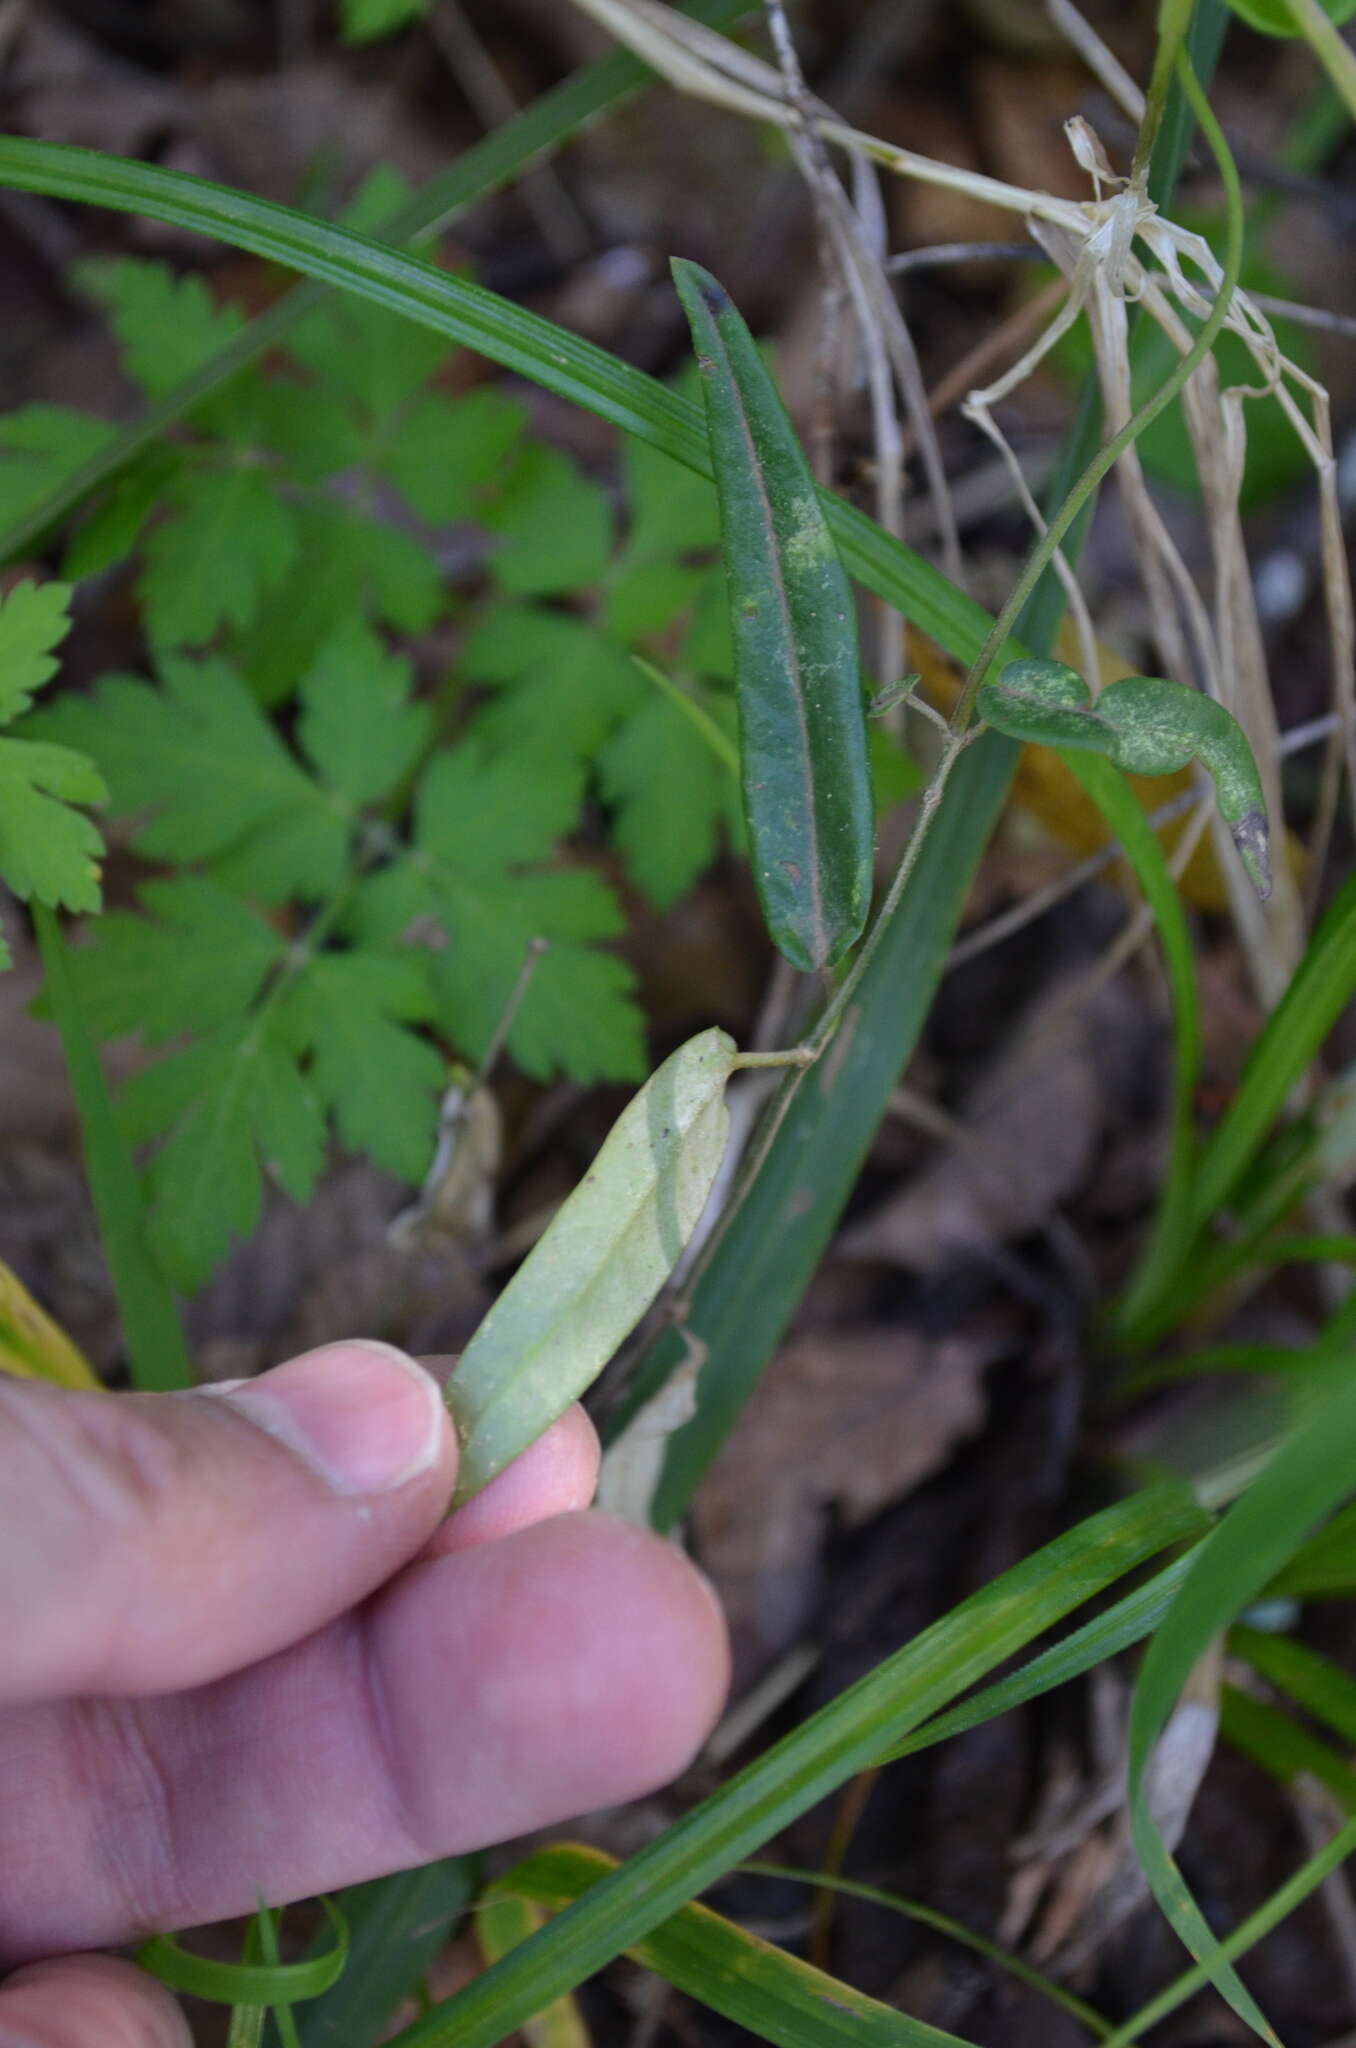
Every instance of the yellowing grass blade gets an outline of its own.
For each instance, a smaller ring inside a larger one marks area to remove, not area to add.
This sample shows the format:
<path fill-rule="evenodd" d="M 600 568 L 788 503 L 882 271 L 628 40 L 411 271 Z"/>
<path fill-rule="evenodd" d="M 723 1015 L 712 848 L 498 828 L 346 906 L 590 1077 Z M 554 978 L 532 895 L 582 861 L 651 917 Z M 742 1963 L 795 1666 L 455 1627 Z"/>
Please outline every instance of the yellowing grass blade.
<path fill-rule="evenodd" d="M 487 1964 L 493 1964 L 545 1924 L 549 1914 L 541 1906 L 508 1890 L 495 1890 L 482 1900 L 475 1918 L 477 1941 Z M 529 2048 L 591 2048 L 591 2038 L 573 1995 L 566 1993 L 518 2029 Z"/>
<path fill-rule="evenodd" d="M 101 1383 L 79 1349 L 34 1299 L 17 1275 L 0 1261 L 0 1371 L 75 1389 L 99 1390 Z"/>

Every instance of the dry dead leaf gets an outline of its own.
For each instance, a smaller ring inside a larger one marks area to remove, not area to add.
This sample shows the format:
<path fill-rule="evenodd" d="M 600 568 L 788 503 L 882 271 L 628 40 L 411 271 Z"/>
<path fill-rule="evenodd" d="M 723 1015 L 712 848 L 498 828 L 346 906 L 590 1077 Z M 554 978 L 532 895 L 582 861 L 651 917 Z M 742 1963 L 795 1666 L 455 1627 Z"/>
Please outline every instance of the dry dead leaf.
<path fill-rule="evenodd" d="M 786 1346 L 760 1383 L 694 1503 L 692 1524 L 698 1552 L 725 1599 L 744 1677 L 794 1640 L 808 1615 L 826 1516 L 831 1509 L 849 1528 L 860 1525 L 942 1467 L 957 1443 L 977 1433 L 985 1417 L 982 1371 L 996 1357 L 1003 1341 L 992 1323 L 937 1341 L 896 1326 L 874 1324 L 806 1334 Z"/>
<path fill-rule="evenodd" d="M 837 1250 L 847 1258 L 877 1260 L 915 1270 L 930 1270 L 965 1253 L 979 1253 L 1037 1230 L 1087 1179 L 1108 1109 L 1104 1049 L 1118 1038 L 1128 995 L 1114 982 L 1085 1002 L 1070 1001 L 1078 983 L 1056 982 L 1028 1011 L 1013 1040 L 976 1089 L 956 1127 L 956 1137 L 913 1182 L 839 1237 Z"/>

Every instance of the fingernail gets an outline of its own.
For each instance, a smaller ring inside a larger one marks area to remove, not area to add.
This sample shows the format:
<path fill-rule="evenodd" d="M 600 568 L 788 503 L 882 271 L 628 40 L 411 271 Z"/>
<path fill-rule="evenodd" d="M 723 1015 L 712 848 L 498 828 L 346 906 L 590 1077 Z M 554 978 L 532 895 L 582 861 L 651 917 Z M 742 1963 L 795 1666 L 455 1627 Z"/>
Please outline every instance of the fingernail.
<path fill-rule="evenodd" d="M 428 1469 L 437 1459 L 448 1423 L 437 1384 L 414 1360 L 390 1345 L 370 1340 L 353 1340 L 304 1354 L 256 1378 L 203 1389 L 244 1412 L 260 1428 L 295 1452 L 336 1492 L 346 1495 L 380 1494 L 395 1490 Z"/>

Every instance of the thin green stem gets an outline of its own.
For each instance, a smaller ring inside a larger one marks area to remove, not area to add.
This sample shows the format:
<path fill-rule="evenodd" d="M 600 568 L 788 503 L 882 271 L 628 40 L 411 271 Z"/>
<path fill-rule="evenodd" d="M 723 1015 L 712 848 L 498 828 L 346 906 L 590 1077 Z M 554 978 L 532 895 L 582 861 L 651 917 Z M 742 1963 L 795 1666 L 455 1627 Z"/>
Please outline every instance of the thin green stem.
<path fill-rule="evenodd" d="M 1166 108 L 1178 54 L 1184 46 L 1192 15 L 1193 0 L 1162 0 L 1159 13 L 1155 57 L 1138 136 L 1131 174 L 1131 187 L 1138 192 L 1146 188 L 1150 159 Z"/>
<path fill-rule="evenodd" d="M 1356 56 L 1319 0 L 1289 0 L 1290 10 L 1303 36 L 1354 120 L 1356 120 Z"/>
<path fill-rule="evenodd" d="M 1298 1906 L 1333 1871 L 1356 1849 L 1356 1818 L 1351 1819 L 1264 1904 L 1220 1943 L 1211 1965 L 1232 1960 L 1247 1953 Z M 1129 2048 L 1142 2034 L 1203 1989 L 1211 1982 L 1209 1969 L 1198 1963 L 1186 1971 L 1105 2042 L 1105 2048 Z"/>
<path fill-rule="evenodd" d="M 1226 248 L 1221 282 L 1212 307 L 1195 340 L 1170 375 L 1090 462 L 1038 541 L 969 672 L 951 724 L 961 733 L 972 719 L 976 697 L 1021 610 L 1089 498 L 1127 448 L 1174 401 L 1213 346 L 1226 321 L 1240 275 L 1243 251 L 1244 213 L 1240 183 L 1228 146 L 1183 47 L 1177 51 L 1176 75 L 1211 150 L 1224 188 L 1226 216 Z"/>
<path fill-rule="evenodd" d="M 986 1958 L 1015 1979 L 1069 2013 L 1097 2040 L 1104 2041 L 1114 2032 L 1113 2026 L 1081 1998 L 1024 1961 L 1021 1956 L 981 1935 L 953 1917 L 922 1903 L 870 1884 L 812 1870 L 805 1870 L 761 1860 L 743 1862 L 728 1874 L 786 1880 L 825 1889 L 880 1906 L 929 1927 Z"/>
<path fill-rule="evenodd" d="M 709 712 L 656 665 L 640 655 L 632 653 L 632 662 L 651 684 L 661 690 L 697 730 L 714 758 L 737 780 L 739 775 L 739 753 L 734 741 L 719 726 Z"/>

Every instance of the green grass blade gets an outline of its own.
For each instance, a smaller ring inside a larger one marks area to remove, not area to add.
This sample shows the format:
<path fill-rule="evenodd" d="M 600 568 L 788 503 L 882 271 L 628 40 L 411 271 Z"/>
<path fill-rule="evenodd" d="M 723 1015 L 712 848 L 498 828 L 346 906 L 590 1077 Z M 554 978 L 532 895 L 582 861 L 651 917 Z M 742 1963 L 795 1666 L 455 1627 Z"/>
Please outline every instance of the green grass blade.
<path fill-rule="evenodd" d="M 760 1876 L 803 1883 L 811 1887 L 871 1903 L 929 1927 L 985 1958 L 998 1968 L 1073 2016 L 1097 2039 L 1105 2039 L 1114 2031 L 1111 2025 L 1087 2003 L 1000 1944 L 978 1934 L 949 1915 L 921 1903 L 873 1885 L 820 1872 L 759 1861 L 739 1865 L 739 1876 Z"/>
<path fill-rule="evenodd" d="M 799 440 L 753 338 L 721 285 L 697 264 L 676 259 L 672 267 L 701 368 L 711 451 L 720 507 L 740 731 L 741 780 L 753 876 L 770 936 L 791 965 L 810 973 L 836 963 L 863 931 L 870 904 L 874 831 L 864 706 L 852 595 Z"/>
<path fill-rule="evenodd" d="M 981 1690 L 962 1705 L 936 1717 L 876 1760 L 880 1763 L 899 1760 L 983 1724 L 1073 1680 L 1151 1634 L 1169 1608 L 1190 1564 L 1189 1551 L 1089 1622 L 1075 1630 L 1006 1679 Z M 1207 1524 L 1201 1515 L 1201 1532 Z"/>
<path fill-rule="evenodd" d="M 1313 935 L 1293 981 L 1252 1048 L 1237 1092 L 1223 1119 L 1198 1156 L 1174 1261 L 1167 1246 L 1157 1264 L 1153 1293 L 1137 1284 L 1133 1302 L 1123 1306 L 1117 1321 L 1118 1334 L 1127 1343 L 1141 1346 L 1155 1341 L 1171 1325 L 1175 1312 L 1174 1285 L 1200 1256 L 1199 1239 L 1217 1213 L 1228 1204 L 1271 1129 L 1293 1087 L 1309 1067 L 1356 988 L 1356 878 L 1351 878 L 1337 895 Z"/>
<path fill-rule="evenodd" d="M 58 920 L 52 911 L 35 903 L 31 908 L 45 973 L 52 1016 L 61 1037 L 69 1078 L 79 1118 L 87 1179 L 122 1325 L 132 1383 L 143 1390 L 165 1390 L 192 1385 L 192 1374 L 175 1300 L 151 1249 L 140 1181 L 119 1127 L 94 1041 L 85 1023 Z"/>
<path fill-rule="evenodd" d="M 547 1911 L 525 1892 L 512 1887 L 516 1872 L 510 1872 L 507 1877 L 481 1896 L 476 1905 L 475 1940 L 487 1965 L 497 1962 L 542 1927 Z M 566 1993 L 527 2023 L 523 2031 L 528 2048 L 591 2048 L 591 2039 L 573 1994 Z"/>
<path fill-rule="evenodd" d="M 926 1019 L 971 880 L 1006 794 L 1017 755 L 1016 744 L 990 732 L 965 753 L 954 771 L 920 852 L 910 885 L 886 922 L 863 975 L 829 1053 L 814 1070 L 790 1078 L 769 1115 L 775 1120 L 771 1142 L 738 1192 L 727 1219 L 688 1286 L 685 1325 L 705 1348 L 695 1418 L 670 1439 L 654 1506 L 655 1525 L 669 1528 L 679 1519 L 765 1367 L 836 1226 L 888 1100 Z M 644 1358 L 613 1429 L 655 1392 L 687 1352 L 672 1334 L 660 1334 Z M 1051 487 L 1052 500 L 1062 497 L 1095 444 L 1099 414 L 1094 391 L 1088 391 Z M 1063 611 L 1059 580 L 1049 574 L 1038 586 L 1018 626 L 1036 647 L 1049 645 Z M 1073 558 L 1080 529 L 1075 528 L 1065 549 Z"/>
<path fill-rule="evenodd" d="M 1340 1736 L 1344 1742 L 1356 1748 L 1356 1681 L 1307 1645 L 1287 1635 L 1269 1633 L 1240 1625 L 1230 1633 L 1230 1647 L 1249 1662 L 1268 1682 Z"/>
<path fill-rule="evenodd" d="M 956 2037 L 896 2011 L 753 1934 L 703 1905 L 688 1904 L 625 1951 L 633 1960 L 755 2036 L 783 2048 L 944 2048 L 970 2048 Z M 569 1905 L 618 1868 L 613 1859 L 590 1847 L 559 1843 L 533 1855 L 506 1874 L 491 1892 L 517 1895 L 555 1912 Z"/>
<path fill-rule="evenodd" d="M 463 153 L 383 222 L 378 236 L 388 243 L 417 245 L 436 236 L 473 205 L 498 190 L 605 115 L 621 107 L 655 80 L 646 67 L 628 53 L 616 52 L 575 73 Z M 236 334 L 227 345 L 0 532 L 0 561 L 31 554 L 47 534 L 231 377 L 277 346 L 303 316 L 322 302 L 327 288 L 309 281 L 294 288 Z M 729 28 L 750 11 L 750 0 L 691 0 L 683 10 L 712 28 Z"/>
<path fill-rule="evenodd" d="M 1268 1595 L 1290 1596 L 1301 1599 L 1344 1598 L 1356 1591 L 1356 1503 L 1337 1513 L 1328 1524 L 1305 1543 L 1267 1588 Z"/>
<path fill-rule="evenodd" d="M 703 415 L 691 402 L 585 340 L 486 289 L 363 234 L 192 176 L 71 146 L 0 136 L 0 186 L 136 213 L 211 237 L 368 299 L 479 353 L 644 440 L 699 473 L 712 474 Z M 849 571 L 878 595 L 899 606 L 959 661 L 972 660 L 992 620 L 932 566 L 841 500 L 823 493 L 826 514 Z M 1025 651 L 1014 641 L 1006 651 L 1014 658 Z"/>
<path fill-rule="evenodd" d="M 1310 1777 L 1325 1786 L 1345 1813 L 1356 1814 L 1356 1774 L 1329 1744 L 1276 1708 L 1228 1684 L 1221 1691 L 1220 1734 L 1282 1786 L 1293 1788 L 1302 1777 Z"/>
<path fill-rule="evenodd" d="M 227 2036 L 226 2048 L 260 2048 L 267 2011 L 264 2006 L 255 2004 L 238 2004 L 232 2009 Z M 274 1948 L 276 1952 L 276 1936 L 271 1915 L 266 1907 L 261 1905 L 246 1929 L 242 1950 L 242 1962 L 252 1964 L 266 1959 L 263 1932 L 265 1925 L 274 1935 Z"/>
<path fill-rule="evenodd" d="M 1356 988 L 1356 881 L 1353 877 L 1339 892 L 1315 931 L 1291 985 L 1253 1047 L 1234 1101 L 1203 1151 L 1193 1189 L 1191 1223 L 1200 1231 L 1227 1201 L 1297 1082 L 1306 1071 Z"/>
<path fill-rule="evenodd" d="M 1041 1549 L 955 1609 L 799 1727 L 498 1965 L 396 2039 L 402 2048 L 488 2048 L 646 1935 L 698 1892 L 890 1747 L 1001 1661 L 1152 1554 L 1198 1533 L 1202 1516 L 1183 1488 L 1153 1489 L 1092 1518 Z"/>
<path fill-rule="evenodd" d="M 321 1899 L 330 1925 L 330 1941 L 324 1952 L 296 1963 L 258 1962 L 231 1963 L 190 1953 L 170 1936 L 154 1936 L 137 1950 L 135 1961 L 172 1990 L 212 2002 L 233 2005 L 288 2005 L 318 1996 L 341 1977 L 347 1950 L 347 1931 L 343 1918 L 330 1901 Z"/>
<path fill-rule="evenodd" d="M 1248 1952 L 1304 1901 L 1356 1848 L 1356 1818 L 1341 1829 L 1254 1913 L 1219 1946 L 1219 1955 L 1228 1962 Z M 1124 2048 L 1204 1988 L 1211 1979 L 1206 1968 L 1197 1964 L 1156 1997 L 1109 2039 L 1104 2048 Z"/>
<path fill-rule="evenodd" d="M 1127 1292 L 1125 1314 L 1133 1315 L 1135 1302 L 1157 1290 L 1162 1275 L 1175 1266 L 1191 1198 L 1191 1178 L 1194 1155 L 1193 1108 L 1201 1058 L 1201 1022 L 1191 938 L 1181 901 L 1160 843 L 1124 778 L 1111 764 L 1096 757 L 1061 749 L 1061 760 L 1101 812 L 1129 860 L 1155 921 L 1168 978 L 1174 1033 L 1170 1154 L 1167 1174 L 1141 1264 Z"/>
<path fill-rule="evenodd" d="M 783 1084 L 773 1136 L 710 1258 L 687 1293 L 685 1323 L 705 1347 L 696 1415 L 670 1438 L 653 1508 L 656 1527 L 673 1527 L 742 1409 L 828 1244 L 871 1144 L 885 1104 L 924 1023 L 971 880 L 1007 792 L 1016 751 L 1012 742 L 988 734 L 962 756 L 920 853 L 912 882 L 890 922 L 829 1048 L 817 1066 Z M 673 1332 L 658 1338 L 644 1358 L 615 1427 L 659 1387 L 686 1353 L 682 1337 Z"/>
<path fill-rule="evenodd" d="M 1261 2038 L 1275 2041 L 1274 2033 L 1219 1950 L 1215 1937 L 1195 1905 L 1149 1813 L 1144 1783 L 1148 1762 L 1195 1663 L 1213 1640 L 1286 1564 L 1312 1530 L 1351 1490 L 1356 1461 L 1356 1383 L 1334 1388 L 1322 1402 L 1306 1410 L 1303 1421 L 1196 1551 L 1181 1588 L 1150 1642 L 1135 1687 L 1129 1723 L 1129 1778 L 1131 1829 L 1137 1855 L 1159 1902 L 1184 1944 L 1202 1964 L 1222 1996 Z"/>
<path fill-rule="evenodd" d="M 371 2048 L 402 2001 L 412 1992 L 468 1908 L 478 1881 L 477 1859 L 458 1856 L 341 1891 L 336 1900 L 349 1929 L 349 1953 L 345 1970 L 333 1987 L 305 2005 L 296 2016 L 301 2048 Z"/>

